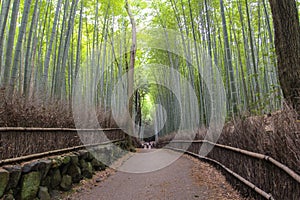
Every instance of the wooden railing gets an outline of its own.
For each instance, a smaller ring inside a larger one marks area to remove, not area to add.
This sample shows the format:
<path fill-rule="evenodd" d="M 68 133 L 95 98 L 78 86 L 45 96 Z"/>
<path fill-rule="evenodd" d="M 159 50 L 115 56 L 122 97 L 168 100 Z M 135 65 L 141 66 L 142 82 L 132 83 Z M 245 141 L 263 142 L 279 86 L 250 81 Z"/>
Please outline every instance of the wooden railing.
<path fill-rule="evenodd" d="M 8 127 L 10 128 L 0 128 L 0 160 L 9 159 L 20 157 L 28 156 L 34 154 L 38 154 L 46 152 L 50 152 L 56 150 L 81 147 L 81 146 L 97 144 L 118 140 L 125 139 L 125 134 L 122 130 L 118 128 L 98 129 L 79 129 L 57 128 L 25 128 L 21 127 L 15 128 Z M 105 135 L 100 135 L 100 133 L 104 133 Z"/>
<path fill-rule="evenodd" d="M 105 145 L 112 144 L 119 142 L 124 141 L 124 139 L 118 139 L 120 140 L 115 140 L 101 143 L 95 144 L 84 145 L 66 148 L 64 149 L 59 149 L 51 151 L 33 154 L 30 155 L 13 158 L 8 159 L 0 160 L 0 166 L 9 164 L 13 164 L 23 162 L 40 158 L 49 157 L 49 156 L 65 154 L 66 153 L 78 151 L 78 150 L 90 148 L 97 147 Z"/>
<path fill-rule="evenodd" d="M 233 147 L 220 144 L 216 144 L 209 141 L 203 140 L 188 141 L 186 140 L 173 140 L 168 143 L 169 148 L 178 151 L 184 151 L 181 149 L 186 149 L 187 145 L 191 145 L 186 153 L 199 158 L 213 163 L 224 169 L 232 178 L 229 179 L 234 183 L 236 179 L 260 195 L 255 197 L 258 199 L 298 199 L 300 196 L 300 175 L 282 163 L 269 156 Z M 213 150 L 205 157 L 198 155 L 201 145 L 207 145 L 214 146 Z M 241 189 L 245 192 L 249 193 L 249 190 Z"/>

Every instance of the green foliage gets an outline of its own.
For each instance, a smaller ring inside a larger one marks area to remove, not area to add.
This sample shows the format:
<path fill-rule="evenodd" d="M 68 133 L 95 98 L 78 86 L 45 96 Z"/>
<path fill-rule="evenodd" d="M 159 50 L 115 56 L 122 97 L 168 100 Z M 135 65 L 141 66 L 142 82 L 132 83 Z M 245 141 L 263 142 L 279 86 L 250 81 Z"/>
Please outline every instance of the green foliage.
<path fill-rule="evenodd" d="M 62 6 L 59 12 L 59 18 L 51 53 L 46 91 L 41 91 L 41 84 L 45 78 L 43 75 L 47 49 L 50 41 L 56 8 L 58 1 L 39 0 L 37 21 L 32 20 L 34 3 L 31 6 L 24 41 L 28 39 L 31 24 L 34 23 L 33 38 L 28 48 L 23 42 L 21 60 L 18 72 L 18 77 L 14 86 L 15 92 L 22 94 L 23 77 L 25 72 L 24 60 L 25 54 L 29 51 L 31 64 L 29 68 L 30 80 L 28 96 L 39 95 L 54 99 L 72 102 L 72 88 L 75 82 L 75 72 L 77 68 L 84 84 L 82 93 L 87 96 L 94 84 L 97 86 L 95 90 L 95 98 L 97 103 L 106 109 L 110 107 L 112 89 L 117 80 L 127 71 L 129 60 L 131 26 L 124 5 L 124 0 L 80 0 L 73 13 L 71 7 L 75 0 L 62 0 Z M 275 47 L 273 37 L 274 33 L 268 0 L 259 1 L 247 0 L 230 1 L 224 1 L 225 19 L 227 26 L 229 46 L 229 51 L 232 55 L 232 65 L 234 77 L 234 84 L 237 89 L 237 95 L 238 113 L 248 112 L 255 113 L 263 113 L 278 109 L 281 104 L 281 94 L 277 77 Z M 184 35 L 183 40 L 178 33 L 176 41 L 188 51 L 194 51 L 193 43 L 185 44 L 187 38 L 195 38 L 198 48 L 211 53 L 211 61 L 217 65 L 211 71 L 219 69 L 226 89 L 229 114 L 235 104 L 231 98 L 232 90 L 226 58 L 225 40 L 219 0 L 206 1 L 190 0 L 142 0 L 130 2 L 140 32 L 157 27 L 171 29 Z M 172 65 L 184 77 L 190 81 L 197 95 L 203 122 L 209 114 L 210 107 L 203 96 L 206 91 L 205 86 L 198 71 L 190 69 L 185 59 L 165 51 L 154 49 L 138 49 L 135 68 L 143 68 L 147 64 L 157 63 L 168 66 Z M 155 85 L 140 88 L 142 96 L 142 114 L 145 121 L 151 120 L 151 108 L 159 98 L 164 104 L 173 103 L 172 95 L 165 90 Z M 6 42 L 10 26 L 11 10 L 11 5 L 4 33 L 1 57 L 5 58 L 7 49 Z M 14 43 L 11 48 L 15 48 L 23 12 L 25 0 L 21 0 Z M 103 74 L 102 79 L 93 84 L 92 76 L 97 73 Z M 141 34 L 139 39 L 148 41 L 154 44 L 162 42 L 157 40 L 149 41 L 146 35 Z M 3 69 L 6 67 L 4 61 L 0 62 L 1 81 L 3 86 Z M 65 66 L 61 66 L 61 59 L 67 51 Z M 70 44 L 67 43 L 68 30 L 72 30 Z M 135 77 L 146 77 L 151 75 L 146 73 L 136 74 Z M 192 60 L 202 56 L 189 52 Z M 74 25 L 70 28 L 72 17 L 74 17 Z M 81 32 L 79 32 L 81 16 L 82 20 Z M 83 8 L 83 13 L 80 17 L 81 4 Z M 247 4 L 250 14 L 247 18 Z M 253 39 L 253 48 L 250 44 Z M 299 8 L 300 3 L 296 1 Z M 201 69 L 200 65 L 195 67 Z M 6 1 L 2 0 L 1 5 Z M 174 114 L 179 114 L 177 110 Z"/>

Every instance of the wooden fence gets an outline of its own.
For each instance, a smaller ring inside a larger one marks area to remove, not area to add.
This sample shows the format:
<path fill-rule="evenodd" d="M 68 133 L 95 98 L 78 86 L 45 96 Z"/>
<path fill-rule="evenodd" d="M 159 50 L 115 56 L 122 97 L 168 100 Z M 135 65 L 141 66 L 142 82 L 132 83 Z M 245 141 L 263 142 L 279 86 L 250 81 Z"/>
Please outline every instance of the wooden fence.
<path fill-rule="evenodd" d="M 233 147 L 214 143 L 204 140 L 191 141 L 179 140 L 175 141 L 171 141 L 169 146 L 173 147 L 173 150 L 187 149 L 186 145 L 190 145 L 188 149 L 188 153 L 201 159 L 204 159 L 217 165 L 226 171 L 227 177 L 232 184 L 238 187 L 241 192 L 246 194 L 250 194 L 256 198 L 254 199 L 266 199 L 293 200 L 299 199 L 300 195 L 300 175 L 288 167 L 269 156 Z M 205 157 L 198 155 L 201 145 L 205 145 L 214 146 L 213 150 Z M 248 188 L 243 187 L 247 184 Z"/>
<path fill-rule="evenodd" d="M 122 130 L 118 128 L 102 129 L 77 129 L 55 128 L 0 128 L 0 160 L 8 159 L 13 158 L 24 156 L 61 149 L 69 148 L 79 146 L 86 144 L 96 144 L 125 138 L 125 134 Z"/>

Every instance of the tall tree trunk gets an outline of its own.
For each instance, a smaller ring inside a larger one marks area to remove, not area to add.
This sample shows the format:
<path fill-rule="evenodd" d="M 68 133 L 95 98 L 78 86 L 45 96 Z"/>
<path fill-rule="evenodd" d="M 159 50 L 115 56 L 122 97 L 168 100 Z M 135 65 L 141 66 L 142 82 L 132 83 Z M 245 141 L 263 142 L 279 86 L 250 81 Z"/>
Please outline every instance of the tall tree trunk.
<path fill-rule="evenodd" d="M 61 93 L 61 98 L 67 98 L 66 83 L 66 76 L 64 75 L 66 72 L 66 65 L 69 53 L 70 48 L 70 44 L 71 36 L 73 32 L 74 26 L 74 22 L 76 13 L 77 5 L 79 1 L 80 0 L 73 0 L 71 7 L 70 15 L 69 18 L 68 27 L 66 35 L 66 40 L 64 46 L 64 50 L 61 65 L 61 71 L 60 75 L 62 75 L 61 78 L 61 90 L 60 95 Z"/>
<path fill-rule="evenodd" d="M 80 16 L 79 25 L 78 33 L 77 46 L 76 58 L 75 71 L 75 75 L 73 77 L 73 82 L 72 80 L 73 85 L 74 85 L 76 78 L 77 78 L 80 66 L 81 58 L 81 46 L 82 32 L 82 28 L 83 12 L 83 2 L 81 2 Z"/>
<path fill-rule="evenodd" d="M 224 37 L 225 55 L 226 60 L 225 63 L 226 63 L 229 75 L 230 87 L 231 95 L 232 109 L 233 115 L 237 113 L 237 95 L 235 81 L 233 68 L 232 63 L 232 58 L 231 53 L 228 36 L 227 25 L 225 16 L 225 12 L 223 0 L 220 0 L 220 4 L 222 19 L 223 31 Z"/>
<path fill-rule="evenodd" d="M 7 86 L 8 82 L 9 82 L 11 67 L 12 58 L 12 54 L 14 43 L 15 34 L 17 21 L 18 14 L 19 10 L 20 0 L 15 0 L 13 4 L 12 12 L 8 38 L 6 51 L 4 75 L 3 84 L 1 85 Z"/>
<path fill-rule="evenodd" d="M 251 51 L 251 55 L 253 67 L 254 74 L 255 86 L 255 92 L 254 97 L 258 96 L 257 97 L 257 103 L 259 111 L 261 111 L 261 103 L 260 90 L 260 86 L 258 78 L 259 74 L 258 73 L 258 67 L 256 63 L 255 52 L 255 48 L 253 38 L 253 36 L 251 22 L 250 14 L 248 0 L 245 0 L 246 10 L 249 35 Z"/>
<path fill-rule="evenodd" d="M 19 66 L 21 54 L 21 50 L 23 41 L 23 37 L 25 33 L 30 9 L 31 0 L 26 0 L 24 4 L 24 8 L 22 18 L 21 26 L 19 30 L 19 33 L 15 51 L 14 58 L 13 66 L 12 71 L 10 83 L 10 93 L 12 96 L 13 92 L 15 83 L 16 82 L 17 74 Z"/>
<path fill-rule="evenodd" d="M 57 23 L 58 23 L 60 9 L 61 7 L 62 0 L 59 0 L 57 4 L 55 15 L 53 23 L 52 30 L 49 43 L 48 46 L 46 54 L 46 57 L 44 63 L 43 81 L 43 85 L 42 86 L 45 91 L 47 91 L 48 78 L 48 74 L 50 59 L 51 54 L 53 46 L 53 42 L 56 36 Z"/>
<path fill-rule="evenodd" d="M 62 64 L 61 64 L 63 59 L 65 43 L 66 41 L 67 34 L 66 30 L 67 30 L 66 26 L 68 15 L 69 6 L 69 2 L 70 1 L 66 0 L 64 4 L 64 10 L 61 28 L 59 43 L 58 48 L 57 58 L 56 63 L 55 82 L 54 93 L 56 97 L 61 98 L 61 88 L 62 80 L 61 80 L 65 73 L 62 70 Z M 71 14 L 71 11 L 70 12 Z M 61 74 L 62 73 L 64 74 Z"/>
<path fill-rule="evenodd" d="M 129 6 L 128 1 L 129 0 L 125 0 L 125 7 L 129 17 L 132 27 L 132 43 L 130 53 L 130 62 L 128 78 L 128 95 L 133 94 L 134 78 L 134 71 L 136 52 L 137 47 L 136 45 L 137 41 L 136 34 L 136 23 Z M 132 115 L 133 109 L 133 97 L 130 97 L 129 104 L 129 111 L 130 115 Z M 133 128 L 131 121 L 131 119 L 130 118 L 128 122 L 129 124 L 129 130 L 134 131 Z"/>
<path fill-rule="evenodd" d="M 32 16 L 30 29 L 27 44 L 26 48 L 25 65 L 24 74 L 23 91 L 23 95 L 28 97 L 28 87 L 29 83 L 28 79 L 30 71 L 31 60 L 31 56 L 32 50 L 31 48 L 33 33 L 36 26 L 37 20 L 37 12 L 39 3 L 38 0 L 36 0 L 35 3 L 33 14 Z"/>
<path fill-rule="evenodd" d="M 1 12 L 0 19 L 0 75 L 1 77 L 2 67 L 3 50 L 4 36 L 5 30 L 7 22 L 7 21 L 9 10 L 11 0 L 6 0 L 2 2 Z"/>
<path fill-rule="evenodd" d="M 298 116 L 300 116 L 300 29 L 298 12 L 295 0 L 269 0 L 271 7 L 275 32 L 275 45 L 277 57 L 278 65 L 279 78 L 280 82 L 283 92 L 285 98 L 293 107 L 298 112 Z"/>

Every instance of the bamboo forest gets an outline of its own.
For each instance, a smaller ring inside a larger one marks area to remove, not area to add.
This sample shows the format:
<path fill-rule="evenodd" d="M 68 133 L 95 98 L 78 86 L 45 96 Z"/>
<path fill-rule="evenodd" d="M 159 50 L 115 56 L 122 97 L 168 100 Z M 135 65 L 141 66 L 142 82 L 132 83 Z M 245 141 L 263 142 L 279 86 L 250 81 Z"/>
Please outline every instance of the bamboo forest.
<path fill-rule="evenodd" d="M 76 76 L 81 75 L 85 80 L 85 87 L 84 92 L 88 93 L 93 84 L 99 87 L 95 95 L 97 102 L 102 108 L 109 109 L 112 86 L 130 67 L 129 54 L 131 42 L 129 36 L 132 32 L 130 22 L 123 1 L 38 1 L 33 2 L 17 0 L 13 2 L 9 0 L 1 2 L 1 23 L 0 50 L 1 84 L 8 92 L 9 98 L 23 96 L 28 100 L 41 97 L 45 101 L 58 100 L 70 103 L 72 96 L 72 90 Z M 142 1 L 132 2 L 131 9 L 136 19 L 139 31 L 150 27 L 176 30 L 182 37 L 175 38 L 188 60 L 197 59 L 199 52 L 189 56 L 191 50 L 199 49 L 206 51 L 220 72 L 226 92 L 227 103 L 226 107 L 228 116 L 267 113 L 280 109 L 282 105 L 282 94 L 278 78 L 273 25 L 270 6 L 266 0 L 257 2 L 245 1 L 171 1 Z M 169 65 L 179 71 L 195 87 L 201 111 L 201 123 L 205 123 L 205 117 L 209 109 L 203 96 L 205 86 L 198 71 L 193 69 L 181 57 L 156 50 L 138 49 L 136 53 L 136 59 L 135 68 L 142 68 L 144 64 L 159 63 Z M 156 85 L 138 89 L 136 93 L 135 107 L 143 110 L 146 117 L 149 112 L 147 105 L 157 101 L 167 101 L 172 98 L 171 93 L 166 92 L 156 93 L 163 89 Z M 97 72 L 103 75 L 101 81 L 94 83 L 92 76 Z M 148 76 L 141 71 L 137 76 Z M 189 37 L 193 39 L 195 44 L 189 42 Z M 173 104 L 165 102 L 166 107 Z M 176 111 L 168 109 L 170 113 Z M 196 69 L 201 67 L 199 63 Z M 141 113 L 136 109 L 135 113 Z"/>
<path fill-rule="evenodd" d="M 1 165 L 21 163 L 24 155 L 35 158 L 59 154 L 51 152 L 64 149 L 63 153 L 71 152 L 83 145 L 92 152 L 89 145 L 107 142 L 118 145 L 117 149 L 105 147 L 105 156 L 110 149 L 114 158 L 98 158 L 110 167 L 112 160 L 134 152 L 157 152 L 151 149 L 163 149 L 167 152 L 186 151 L 193 156 L 202 159 L 213 159 L 208 161 L 211 165 L 204 167 L 206 162 L 198 161 L 193 171 L 213 168 L 215 162 L 228 172 L 224 177 L 220 174 L 215 182 L 228 181 L 228 198 L 216 196 L 225 188 L 212 192 L 209 197 L 196 190 L 191 195 L 183 188 L 183 196 L 177 192 L 158 193 L 153 199 L 229 199 L 300 199 L 300 152 L 299 148 L 300 118 L 300 0 L 77 0 L 0 0 L 0 198 L 9 199 L 9 194 L 17 199 L 54 199 L 53 191 L 59 190 L 66 191 L 83 178 L 91 178 L 102 165 L 97 166 L 98 153 L 94 159 L 82 156 L 83 150 L 79 150 L 79 163 L 63 160 L 57 169 L 52 167 L 48 174 L 42 174 L 36 188 L 27 191 L 26 174 L 36 168 L 31 166 L 29 172 L 23 169 L 20 180 L 13 185 L 10 178 L 5 179 L 2 170 L 10 172 L 9 168 Z M 120 187 L 124 193 L 121 197 L 113 196 L 114 182 L 103 192 L 95 189 L 82 196 L 75 194 L 66 199 L 103 199 L 88 195 L 97 194 L 106 199 L 141 199 L 136 196 L 129 197 L 130 186 L 143 181 L 143 177 L 137 177 L 125 186 Z M 149 158 L 130 157 L 120 169 L 126 172 L 141 172 L 134 167 L 143 166 L 142 172 L 155 171 L 140 163 L 147 163 L 150 158 L 160 163 L 169 162 L 162 153 Z M 191 162 L 180 159 L 168 172 L 178 175 L 177 180 L 185 180 L 190 167 L 184 166 Z M 176 173 L 182 161 L 184 173 Z M 195 175 L 203 185 L 204 175 Z M 81 169 L 80 176 L 74 175 L 78 165 Z M 61 177 L 57 183 L 53 179 L 58 172 Z M 42 181 L 42 177 L 48 177 L 53 181 Z M 136 159 L 138 164 L 129 165 Z M 238 181 L 242 177 L 243 187 Z M 116 179 L 123 177 L 117 173 Z"/>

